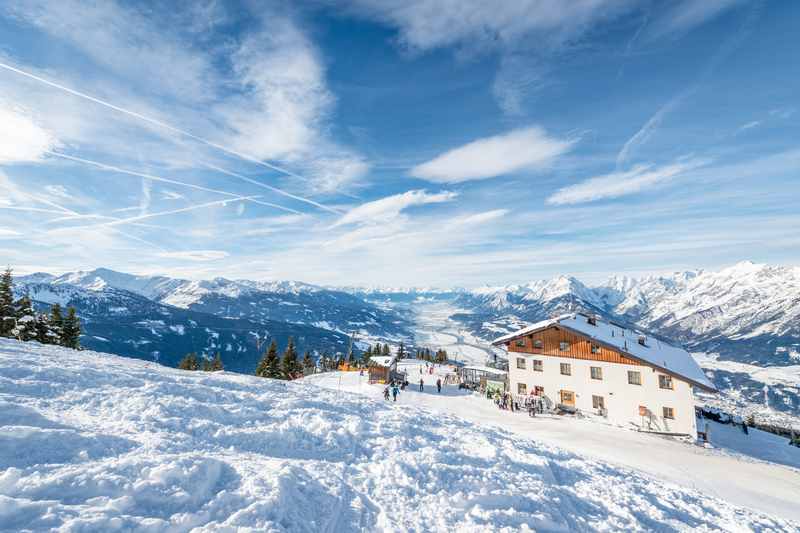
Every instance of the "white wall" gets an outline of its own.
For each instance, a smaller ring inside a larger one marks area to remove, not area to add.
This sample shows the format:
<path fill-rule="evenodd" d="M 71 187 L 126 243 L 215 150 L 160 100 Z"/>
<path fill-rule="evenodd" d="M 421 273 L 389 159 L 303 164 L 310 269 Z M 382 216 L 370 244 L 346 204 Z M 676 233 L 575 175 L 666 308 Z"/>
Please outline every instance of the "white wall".
<path fill-rule="evenodd" d="M 592 395 L 603 396 L 608 419 L 613 422 L 625 425 L 633 424 L 646 430 L 682 433 L 696 436 L 696 427 L 693 392 L 690 383 L 672 377 L 673 389 L 660 389 L 659 384 L 659 372 L 651 367 L 510 352 L 509 357 L 509 381 L 511 393 L 517 394 L 519 383 L 525 383 L 529 395 L 538 386 L 544 387 L 544 394 L 555 403 L 560 403 L 560 390 L 568 390 L 575 393 L 575 407 L 583 411 L 595 413 L 592 404 Z M 628 383 L 628 370 L 640 372 L 642 385 L 633 385 Z M 591 379 L 590 370 L 591 366 L 601 367 L 603 380 Z M 673 408 L 675 419 L 671 420 L 662 417 L 664 406 Z M 565 376 L 560 373 L 560 363 L 571 364 L 571 376 Z M 542 360 L 543 372 L 533 371 L 533 359 Z M 640 404 L 648 409 L 650 416 L 643 418 L 639 413 Z M 517 357 L 525 359 L 525 369 L 517 369 Z"/>

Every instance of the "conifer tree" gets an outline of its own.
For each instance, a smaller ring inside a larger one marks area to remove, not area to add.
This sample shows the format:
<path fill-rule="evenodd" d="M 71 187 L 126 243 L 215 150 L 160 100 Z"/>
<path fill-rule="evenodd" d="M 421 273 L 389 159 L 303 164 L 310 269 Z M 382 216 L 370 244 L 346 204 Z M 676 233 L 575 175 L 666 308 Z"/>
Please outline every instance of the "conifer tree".
<path fill-rule="evenodd" d="M 80 322 L 76 314 L 76 311 L 74 307 L 70 306 L 67 312 L 67 316 L 63 321 L 63 325 L 61 333 L 61 345 L 69 348 L 80 349 L 80 344 L 79 340 L 81 331 Z"/>
<path fill-rule="evenodd" d="M 33 308 L 30 298 L 26 295 L 19 299 L 14 306 L 14 313 L 15 325 L 11 335 L 16 338 L 22 341 L 29 341 L 36 338 L 36 314 Z"/>
<path fill-rule="evenodd" d="M 220 371 L 224 370 L 224 367 L 220 352 L 216 352 L 215 356 L 212 361 L 210 371 Z"/>
<path fill-rule="evenodd" d="M 391 354 L 390 348 L 388 344 L 389 343 L 382 345 L 381 355 L 386 356 L 390 356 Z"/>
<path fill-rule="evenodd" d="M 280 361 L 278 357 L 278 351 L 277 344 L 274 339 L 273 339 L 266 353 L 259 363 L 256 371 L 256 375 L 262 377 L 276 379 L 281 379 L 282 376 L 280 366 Z"/>
<path fill-rule="evenodd" d="M 366 350 L 363 352 L 362 357 L 362 363 L 364 367 L 369 366 L 370 360 L 373 354 L 372 347 L 368 346 Z"/>
<path fill-rule="evenodd" d="M 192 352 L 186 355 L 179 363 L 178 368 L 184 370 L 188 370 L 193 371 L 198 370 L 199 366 L 196 354 Z"/>
<path fill-rule="evenodd" d="M 372 355 L 379 356 L 382 354 L 382 347 L 380 343 L 376 343 L 372 351 Z"/>
<path fill-rule="evenodd" d="M 61 307 L 59 303 L 54 303 L 51 308 L 50 323 L 51 333 L 56 336 L 50 342 L 54 344 L 60 344 L 63 326 L 63 319 Z"/>
<path fill-rule="evenodd" d="M 401 341 L 398 347 L 397 354 L 397 359 L 400 360 L 405 358 L 406 356 L 406 350 L 403 342 Z"/>
<path fill-rule="evenodd" d="M 44 344 L 48 344 L 52 342 L 51 334 L 51 330 L 48 317 L 46 314 L 38 314 L 36 318 L 35 327 L 36 335 L 36 339 L 39 343 Z"/>
<path fill-rule="evenodd" d="M 291 380 L 298 371 L 299 366 L 298 363 L 297 353 L 293 339 L 290 335 L 288 339 L 287 346 L 281 362 L 281 369 L 284 379 Z"/>
<path fill-rule="evenodd" d="M 209 361 L 206 357 L 202 357 L 201 370 L 205 372 L 209 372 L 212 370 L 211 367 L 211 361 Z"/>
<path fill-rule="evenodd" d="M 13 292 L 13 281 L 11 268 L 7 268 L 0 279 L 0 336 L 5 337 L 11 336 L 11 332 L 15 325 L 15 318 Z"/>
<path fill-rule="evenodd" d="M 315 366 L 314 362 L 309 351 L 306 349 L 302 362 L 302 366 L 304 374 L 309 374 L 313 373 Z"/>

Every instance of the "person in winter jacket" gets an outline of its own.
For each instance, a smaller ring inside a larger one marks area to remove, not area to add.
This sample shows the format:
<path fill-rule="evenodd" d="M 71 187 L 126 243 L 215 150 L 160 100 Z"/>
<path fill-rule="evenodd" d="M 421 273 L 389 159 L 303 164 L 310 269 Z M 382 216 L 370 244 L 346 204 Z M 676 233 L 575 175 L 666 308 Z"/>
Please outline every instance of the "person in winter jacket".
<path fill-rule="evenodd" d="M 392 388 L 393 401 L 396 402 L 397 397 L 399 393 L 399 389 L 397 385 L 394 385 Z"/>
<path fill-rule="evenodd" d="M 424 389 L 424 380 L 422 379 L 420 379 L 419 384 L 419 390 L 421 393 Z"/>
<path fill-rule="evenodd" d="M 390 391 L 390 387 L 387 385 L 384 390 L 384 396 L 385 400 L 389 401 Z"/>
<path fill-rule="evenodd" d="M 437 390 L 438 393 L 441 393 L 442 383 L 441 379 L 439 377 L 436 382 Z"/>

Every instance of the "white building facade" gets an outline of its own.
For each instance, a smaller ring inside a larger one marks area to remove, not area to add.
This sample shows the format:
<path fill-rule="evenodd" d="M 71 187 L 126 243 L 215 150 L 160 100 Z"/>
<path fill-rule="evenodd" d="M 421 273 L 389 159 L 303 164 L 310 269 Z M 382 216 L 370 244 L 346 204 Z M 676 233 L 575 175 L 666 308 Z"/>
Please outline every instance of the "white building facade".
<path fill-rule="evenodd" d="M 697 436 L 693 391 L 695 387 L 715 391 L 714 387 L 688 352 L 612 323 L 603 322 L 590 315 L 565 315 L 565 316 L 542 322 L 497 339 L 494 345 L 505 345 L 509 352 L 509 386 L 512 393 L 522 395 L 540 395 L 553 403 L 604 416 L 611 422 L 648 431 Z"/>

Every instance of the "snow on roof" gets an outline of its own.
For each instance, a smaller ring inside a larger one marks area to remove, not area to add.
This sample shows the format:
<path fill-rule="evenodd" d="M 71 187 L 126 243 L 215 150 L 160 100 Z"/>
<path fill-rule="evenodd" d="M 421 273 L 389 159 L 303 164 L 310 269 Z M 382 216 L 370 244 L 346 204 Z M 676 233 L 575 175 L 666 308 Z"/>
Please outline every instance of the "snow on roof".
<path fill-rule="evenodd" d="M 542 321 L 492 341 L 494 345 L 503 344 L 517 337 L 558 324 L 617 349 L 639 360 L 684 378 L 712 391 L 716 391 L 716 387 L 707 377 L 690 353 L 683 349 L 646 336 L 639 332 L 625 328 L 620 325 L 596 319 L 594 324 L 589 322 L 589 316 L 584 314 L 567 314 L 553 319 Z M 639 343 L 640 337 L 645 343 Z"/>
<path fill-rule="evenodd" d="M 371 356 L 370 359 L 370 364 L 374 364 L 376 366 L 389 367 L 395 362 L 396 356 Z"/>

